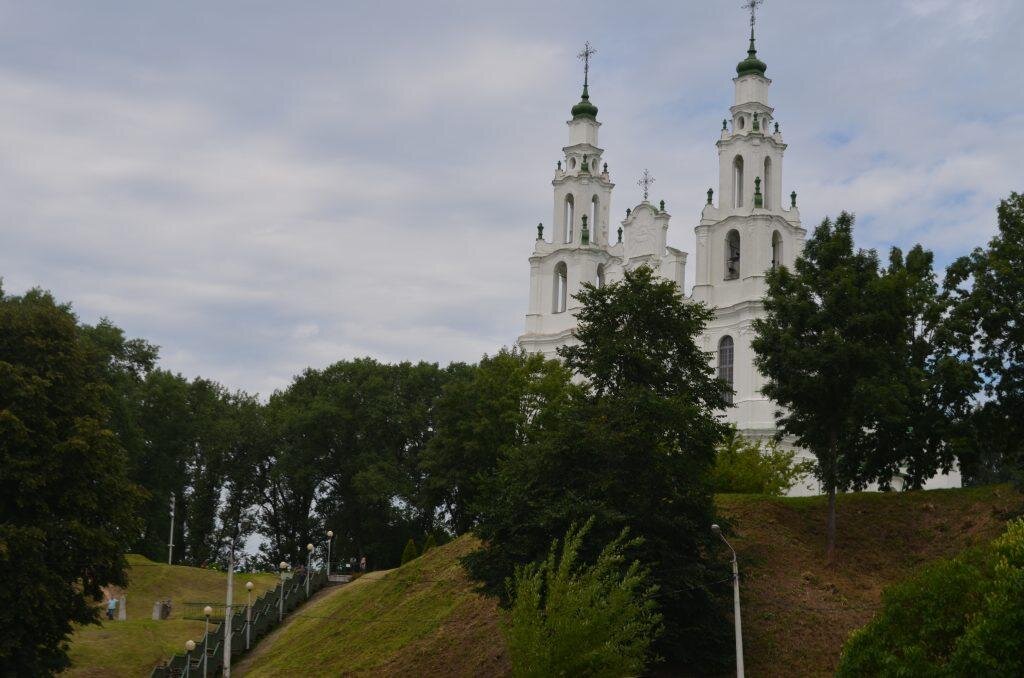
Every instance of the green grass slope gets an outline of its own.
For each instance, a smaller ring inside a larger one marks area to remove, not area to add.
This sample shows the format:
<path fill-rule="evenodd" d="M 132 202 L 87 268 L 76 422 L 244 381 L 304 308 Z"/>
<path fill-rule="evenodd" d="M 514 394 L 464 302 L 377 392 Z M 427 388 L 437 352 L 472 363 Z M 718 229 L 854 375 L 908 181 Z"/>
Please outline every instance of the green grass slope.
<path fill-rule="evenodd" d="M 867 623 L 880 608 L 882 588 L 904 578 L 925 563 L 956 554 L 970 546 L 988 541 L 1004 531 L 1008 519 L 1024 510 L 1024 497 L 1006 485 L 976 488 L 898 493 L 858 493 L 838 496 L 837 517 L 837 563 L 831 568 L 825 562 L 826 501 L 824 497 L 770 499 L 763 497 L 719 495 L 719 511 L 730 519 L 736 536 L 730 538 L 740 559 L 746 668 L 751 676 L 832 676 L 843 644 L 851 631 Z"/>
<path fill-rule="evenodd" d="M 182 652 L 186 640 L 201 638 L 205 622 L 183 619 L 184 603 L 190 601 L 224 602 L 226 591 L 226 574 L 210 570 L 156 563 L 137 555 L 129 555 L 129 584 L 126 590 L 128 618 L 125 622 L 103 620 L 102 626 L 90 625 L 78 628 L 72 638 L 70 652 L 72 667 L 64 675 L 79 677 L 145 676 L 159 662 L 173 654 Z M 275 574 L 235 575 L 235 603 L 246 603 L 245 581 L 252 580 L 255 584 L 254 597 L 276 586 L 277 578 Z M 160 621 L 151 620 L 153 602 L 166 598 L 172 599 L 171 619 Z"/>
<path fill-rule="evenodd" d="M 433 550 L 397 569 L 371 580 L 372 574 L 347 586 L 333 588 L 305 606 L 233 673 L 251 678 L 277 676 L 395 676 L 399 675 L 500 676 L 510 673 L 495 602 L 475 594 L 458 559 L 478 546 L 478 542 L 467 536 Z"/>

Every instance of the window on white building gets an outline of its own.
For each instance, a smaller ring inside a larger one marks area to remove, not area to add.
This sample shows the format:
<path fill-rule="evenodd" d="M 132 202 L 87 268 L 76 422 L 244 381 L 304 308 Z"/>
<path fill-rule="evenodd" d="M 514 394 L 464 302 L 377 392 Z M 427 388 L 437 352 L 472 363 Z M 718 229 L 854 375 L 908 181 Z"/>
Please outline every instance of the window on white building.
<path fill-rule="evenodd" d="M 566 196 L 563 216 L 564 220 L 563 243 L 569 243 L 573 242 L 574 209 L 574 199 L 572 193 Z"/>
<path fill-rule="evenodd" d="M 740 236 L 737 230 L 730 230 L 726 236 L 725 249 L 725 274 L 724 278 L 727 280 L 738 279 L 740 275 Z"/>
<path fill-rule="evenodd" d="M 742 156 L 736 156 L 733 163 L 733 185 L 734 190 L 733 201 L 734 207 L 738 208 L 743 206 L 744 164 Z"/>
<path fill-rule="evenodd" d="M 597 268 L 595 279 L 595 283 L 594 283 L 597 288 L 602 288 L 605 284 L 605 269 L 603 264 L 599 264 Z"/>
<path fill-rule="evenodd" d="M 554 273 L 553 290 L 553 313 L 561 313 L 566 311 L 567 301 L 567 266 L 563 261 L 556 265 Z"/>
<path fill-rule="evenodd" d="M 599 200 L 598 195 L 593 195 L 591 203 L 591 215 L 589 220 L 590 228 L 590 242 L 597 244 L 599 231 L 598 226 Z"/>
<path fill-rule="evenodd" d="M 734 400 L 733 387 L 734 389 L 734 344 L 733 339 L 729 336 L 723 336 L 719 343 L 718 350 L 718 378 L 725 383 L 728 387 L 724 395 L 728 404 L 733 404 Z"/>
<path fill-rule="evenodd" d="M 772 194 L 771 188 L 772 184 L 771 165 L 771 159 L 766 157 L 764 161 L 764 179 L 762 188 L 763 198 L 763 205 L 765 209 L 771 209 L 770 198 Z"/>
<path fill-rule="evenodd" d="M 782 265 L 782 237 L 779 231 L 774 231 L 772 238 L 772 269 L 775 269 Z"/>

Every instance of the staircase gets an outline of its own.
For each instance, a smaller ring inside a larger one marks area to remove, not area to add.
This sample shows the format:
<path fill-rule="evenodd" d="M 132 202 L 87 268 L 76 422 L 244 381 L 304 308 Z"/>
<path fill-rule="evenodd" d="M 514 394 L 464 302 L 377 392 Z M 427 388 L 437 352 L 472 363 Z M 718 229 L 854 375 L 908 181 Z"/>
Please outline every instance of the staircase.
<path fill-rule="evenodd" d="M 238 606 L 232 618 L 231 644 L 233 661 L 247 652 L 262 638 L 279 625 L 281 620 L 304 603 L 316 592 L 326 586 L 346 583 L 347 579 L 343 580 L 337 579 L 348 575 L 331 575 L 329 583 L 327 575 L 320 572 L 311 574 L 302 574 L 283 582 L 257 599 L 252 606 L 251 622 L 247 622 L 246 606 Z M 190 653 L 173 656 L 169 661 L 154 668 L 150 678 L 198 678 L 205 675 L 209 678 L 220 676 L 224 665 L 224 624 L 218 624 Z M 306 580 L 309 576 L 309 595 L 306 594 Z"/>

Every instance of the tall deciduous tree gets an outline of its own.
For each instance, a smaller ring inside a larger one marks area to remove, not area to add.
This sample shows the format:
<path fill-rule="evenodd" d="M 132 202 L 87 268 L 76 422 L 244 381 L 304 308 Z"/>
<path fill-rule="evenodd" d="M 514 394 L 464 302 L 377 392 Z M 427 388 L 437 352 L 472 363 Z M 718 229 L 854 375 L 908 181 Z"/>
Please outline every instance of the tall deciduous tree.
<path fill-rule="evenodd" d="M 757 335 L 752 343 L 757 365 L 768 381 L 762 391 L 783 409 L 776 414 L 780 428 L 817 457 L 816 471 L 828 497 L 827 548 L 829 562 L 834 560 L 836 533 L 835 493 L 873 481 L 889 466 L 891 457 L 880 455 L 877 434 L 880 417 L 906 416 L 907 393 L 903 386 L 908 307 L 905 294 L 891 281 L 883 277 L 875 251 L 855 251 L 852 232 L 854 217 L 844 211 L 835 223 L 827 219 L 814 231 L 792 272 L 784 266 L 767 272 L 768 291 L 764 301 L 766 316 L 753 322 Z"/>
<path fill-rule="evenodd" d="M 96 366 L 104 364 L 103 352 L 85 337 L 69 307 L 56 304 L 49 294 L 33 289 L 22 297 L 5 296 L 0 289 L 0 488 L 0 565 L 4 573 L 0 587 L 0 666 L 13 675 L 47 675 L 68 666 L 67 643 L 73 624 L 96 623 L 98 612 L 94 602 L 102 598 L 101 586 L 126 583 L 124 547 L 135 538 L 138 490 L 129 480 L 125 451 L 110 427 L 110 386 Z"/>
<path fill-rule="evenodd" d="M 651 567 L 651 582 L 658 586 L 656 600 L 666 623 L 659 650 L 670 659 L 706 669 L 721 660 L 725 626 L 710 586 L 715 576 L 706 555 L 713 547 L 710 526 L 715 519 L 709 476 L 716 448 L 727 430 L 714 413 L 726 406 L 722 385 L 713 375 L 708 357 L 695 342 L 712 314 L 704 305 L 684 303 L 675 285 L 644 267 L 625 274 L 623 281 L 600 288 L 583 286 L 576 345 L 559 350 L 568 365 L 585 383 L 558 411 L 545 413 L 546 427 L 501 457 L 476 529 L 487 547 L 466 559 L 470 573 L 498 596 L 517 564 L 543 559 L 552 540 L 593 516 L 593 544 L 610 543 L 626 527 L 644 541 L 629 554 Z M 592 544 L 585 557 L 597 556 Z"/>
<path fill-rule="evenodd" d="M 953 305 L 952 320 L 983 381 L 986 399 L 978 408 L 975 424 L 977 454 L 965 460 L 965 471 L 969 476 L 1013 478 L 1024 484 L 1024 196 L 1014 193 L 998 207 L 998 233 L 985 248 L 977 248 L 970 255 L 960 258 L 949 267 L 944 287 L 947 296 Z"/>

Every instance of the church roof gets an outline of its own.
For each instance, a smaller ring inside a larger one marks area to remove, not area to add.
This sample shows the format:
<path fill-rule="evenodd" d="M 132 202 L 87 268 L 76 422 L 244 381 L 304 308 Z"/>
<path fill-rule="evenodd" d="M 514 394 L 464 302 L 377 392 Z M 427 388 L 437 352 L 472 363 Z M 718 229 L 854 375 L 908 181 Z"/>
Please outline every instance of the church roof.
<path fill-rule="evenodd" d="M 747 58 L 737 64 L 737 72 L 738 76 L 750 75 L 754 74 L 764 76 L 766 71 L 767 66 L 764 62 L 757 58 L 753 28 L 752 28 Z"/>
<path fill-rule="evenodd" d="M 595 104 L 590 103 L 587 84 L 584 84 L 580 102 L 572 107 L 571 112 L 573 118 L 581 116 L 592 118 L 596 120 L 598 109 Z"/>

